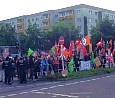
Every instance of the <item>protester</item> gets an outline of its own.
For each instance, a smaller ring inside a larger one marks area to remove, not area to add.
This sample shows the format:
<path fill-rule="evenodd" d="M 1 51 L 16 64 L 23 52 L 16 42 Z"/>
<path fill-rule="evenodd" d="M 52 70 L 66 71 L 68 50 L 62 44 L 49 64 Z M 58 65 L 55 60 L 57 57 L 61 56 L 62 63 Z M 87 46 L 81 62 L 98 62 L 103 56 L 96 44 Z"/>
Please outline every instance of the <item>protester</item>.
<path fill-rule="evenodd" d="M 1 56 L 0 58 L 0 81 L 1 83 L 4 79 L 4 72 L 2 67 L 3 61 Z"/>

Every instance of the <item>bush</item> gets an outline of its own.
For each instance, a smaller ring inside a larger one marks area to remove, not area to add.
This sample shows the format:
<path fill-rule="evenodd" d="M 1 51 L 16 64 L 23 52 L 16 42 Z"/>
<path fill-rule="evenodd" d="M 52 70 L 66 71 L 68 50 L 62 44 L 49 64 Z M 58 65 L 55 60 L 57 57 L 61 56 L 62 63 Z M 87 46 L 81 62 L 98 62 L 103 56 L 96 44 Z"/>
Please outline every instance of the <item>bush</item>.
<path fill-rule="evenodd" d="M 83 77 L 91 76 L 95 75 L 108 73 L 115 72 L 115 67 L 110 67 L 112 68 L 99 68 L 88 70 L 82 70 L 82 71 L 67 73 L 69 74 L 65 77 L 62 76 L 61 73 L 59 73 L 54 76 L 53 77 L 49 75 L 48 77 L 47 75 L 47 79 L 56 79 L 54 80 L 63 79 L 61 80 L 66 79 L 78 78 Z"/>

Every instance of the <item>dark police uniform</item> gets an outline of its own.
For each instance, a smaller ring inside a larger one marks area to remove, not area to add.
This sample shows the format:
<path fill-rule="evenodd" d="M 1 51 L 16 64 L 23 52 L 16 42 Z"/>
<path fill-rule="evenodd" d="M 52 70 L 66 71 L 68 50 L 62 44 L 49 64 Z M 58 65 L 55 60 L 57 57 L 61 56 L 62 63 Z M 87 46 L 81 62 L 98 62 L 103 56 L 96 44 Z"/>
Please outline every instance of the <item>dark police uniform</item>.
<path fill-rule="evenodd" d="M 23 58 L 20 58 L 18 62 L 17 61 L 17 65 L 19 69 L 19 79 L 21 84 L 26 83 L 26 66 L 25 62 Z"/>
<path fill-rule="evenodd" d="M 4 69 L 5 75 L 5 84 L 7 84 L 7 82 L 10 86 L 11 85 L 11 81 L 12 73 L 12 64 L 8 56 L 4 62 L 3 60 L 3 64 L 2 68 Z"/>

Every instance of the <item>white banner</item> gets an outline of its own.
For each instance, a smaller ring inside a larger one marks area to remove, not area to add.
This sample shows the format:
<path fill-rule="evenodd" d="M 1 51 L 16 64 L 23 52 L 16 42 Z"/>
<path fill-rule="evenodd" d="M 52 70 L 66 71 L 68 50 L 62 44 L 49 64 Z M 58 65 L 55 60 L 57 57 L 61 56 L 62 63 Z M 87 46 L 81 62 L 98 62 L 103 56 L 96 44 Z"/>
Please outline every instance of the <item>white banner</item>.
<path fill-rule="evenodd" d="M 90 61 L 81 61 L 80 70 L 90 70 L 91 69 L 91 65 Z"/>

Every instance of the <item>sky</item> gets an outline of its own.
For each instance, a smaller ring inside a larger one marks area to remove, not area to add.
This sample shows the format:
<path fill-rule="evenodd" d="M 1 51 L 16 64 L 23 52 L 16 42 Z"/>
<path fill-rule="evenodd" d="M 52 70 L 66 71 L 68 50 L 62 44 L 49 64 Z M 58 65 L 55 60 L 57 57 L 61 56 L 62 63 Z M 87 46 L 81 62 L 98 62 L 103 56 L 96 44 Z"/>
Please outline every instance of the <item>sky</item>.
<path fill-rule="evenodd" d="M 41 12 L 49 10 L 55 10 L 63 8 L 72 6 L 81 4 L 85 4 L 93 6 L 102 8 L 111 10 L 115 11 L 115 5 L 113 1 L 115 0 L 0 0 L 0 21 L 16 17 L 26 15 L 28 15 Z"/>

